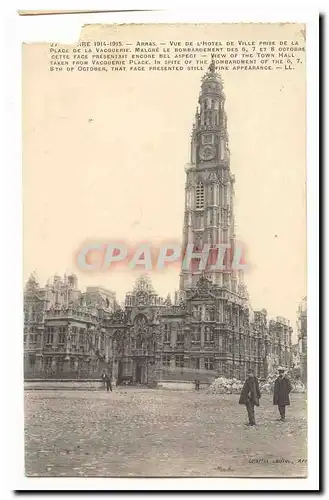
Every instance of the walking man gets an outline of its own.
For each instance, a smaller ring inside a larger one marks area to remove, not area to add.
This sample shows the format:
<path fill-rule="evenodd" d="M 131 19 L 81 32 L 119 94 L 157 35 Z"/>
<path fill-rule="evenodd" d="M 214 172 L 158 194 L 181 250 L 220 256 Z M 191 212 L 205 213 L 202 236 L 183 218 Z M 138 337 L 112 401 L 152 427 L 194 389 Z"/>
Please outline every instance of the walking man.
<path fill-rule="evenodd" d="M 239 404 L 245 404 L 247 410 L 249 422 L 249 426 L 256 426 L 255 417 L 255 406 L 259 406 L 259 400 L 261 396 L 258 380 L 254 375 L 253 371 L 250 369 L 248 372 L 248 376 L 241 391 L 239 402 Z"/>
<path fill-rule="evenodd" d="M 286 378 L 284 374 L 285 370 L 281 367 L 278 369 L 279 375 L 275 382 L 274 387 L 273 404 L 278 406 L 278 408 L 280 415 L 280 420 L 285 422 L 285 410 L 287 405 L 290 405 L 290 399 L 289 395 L 292 389 L 291 381 L 287 378 Z"/>
<path fill-rule="evenodd" d="M 102 375 L 102 380 L 104 383 L 104 387 L 106 386 L 107 391 L 109 392 L 109 389 L 112 393 L 112 387 L 111 380 L 107 373 L 106 373 L 104 369 Z"/>

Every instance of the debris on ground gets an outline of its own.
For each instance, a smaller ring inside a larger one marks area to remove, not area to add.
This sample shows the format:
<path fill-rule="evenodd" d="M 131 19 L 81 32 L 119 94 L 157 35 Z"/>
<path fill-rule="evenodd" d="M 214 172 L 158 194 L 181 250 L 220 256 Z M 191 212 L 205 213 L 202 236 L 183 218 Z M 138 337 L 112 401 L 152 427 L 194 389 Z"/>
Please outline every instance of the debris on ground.
<path fill-rule="evenodd" d="M 292 388 L 292 393 L 302 393 L 306 392 L 306 388 L 300 378 L 296 377 L 294 373 L 288 370 L 285 375 L 290 381 L 292 385 L 293 389 Z M 264 382 L 260 384 L 260 389 L 261 391 L 269 393 L 273 392 L 274 386 L 275 381 L 278 376 L 278 371 L 276 370 L 270 373 L 267 377 Z"/>
<path fill-rule="evenodd" d="M 230 378 L 220 377 L 215 379 L 213 383 L 207 388 L 206 392 L 214 394 L 233 394 L 238 393 L 241 391 L 244 382 L 234 378 L 228 379 Z M 269 393 L 273 393 L 274 385 L 275 381 L 278 376 L 277 370 L 273 370 L 267 377 L 263 382 L 260 382 L 260 388 L 261 392 Z M 291 370 L 286 373 L 286 377 L 289 378 L 293 388 L 291 393 L 306 393 L 306 388 L 300 378 L 295 375 Z"/>
<path fill-rule="evenodd" d="M 214 394 L 228 394 L 239 393 L 241 390 L 243 386 L 243 382 L 240 381 L 235 378 L 230 379 L 223 377 L 218 377 L 220 378 L 216 378 L 206 391 L 206 392 Z"/>

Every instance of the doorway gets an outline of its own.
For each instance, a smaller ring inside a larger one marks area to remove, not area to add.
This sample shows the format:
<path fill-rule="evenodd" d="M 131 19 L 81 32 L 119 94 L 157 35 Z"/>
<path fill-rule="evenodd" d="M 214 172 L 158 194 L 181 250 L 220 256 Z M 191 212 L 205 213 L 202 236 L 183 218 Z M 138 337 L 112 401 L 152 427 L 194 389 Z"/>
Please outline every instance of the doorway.
<path fill-rule="evenodd" d="M 122 360 L 119 360 L 118 363 L 118 370 L 117 381 L 118 385 L 121 383 L 122 379 L 123 369 L 123 365 Z"/>
<path fill-rule="evenodd" d="M 139 362 L 138 364 L 137 362 L 135 375 L 136 383 L 141 383 L 142 381 L 142 368 Z"/>

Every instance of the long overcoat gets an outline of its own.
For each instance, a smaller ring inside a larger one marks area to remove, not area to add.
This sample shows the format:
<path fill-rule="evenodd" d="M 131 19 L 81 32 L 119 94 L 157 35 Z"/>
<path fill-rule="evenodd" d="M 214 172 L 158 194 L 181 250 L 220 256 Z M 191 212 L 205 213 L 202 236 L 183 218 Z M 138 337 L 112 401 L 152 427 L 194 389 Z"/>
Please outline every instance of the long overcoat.
<path fill-rule="evenodd" d="M 275 381 L 274 388 L 273 401 L 273 405 L 284 406 L 290 405 L 290 399 L 289 395 L 292 389 L 292 386 L 290 380 L 284 377 L 280 378 L 279 376 Z"/>
<path fill-rule="evenodd" d="M 251 403 L 257 406 L 259 406 L 259 400 L 261 396 L 258 380 L 256 377 L 249 377 L 245 382 L 240 395 L 239 404 L 242 404 L 247 405 L 245 404 Z"/>

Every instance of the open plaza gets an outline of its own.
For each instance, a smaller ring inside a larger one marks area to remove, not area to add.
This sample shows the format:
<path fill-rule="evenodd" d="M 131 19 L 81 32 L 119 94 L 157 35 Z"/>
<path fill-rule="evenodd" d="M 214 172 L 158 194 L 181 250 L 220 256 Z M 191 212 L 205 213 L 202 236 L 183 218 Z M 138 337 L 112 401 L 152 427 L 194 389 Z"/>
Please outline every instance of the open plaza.
<path fill-rule="evenodd" d="M 109 393 L 104 390 L 68 390 L 54 384 L 53 389 L 37 390 L 25 389 L 25 470 L 27 476 L 70 477 L 141 477 L 251 477 L 302 477 L 307 475 L 307 415 L 305 394 L 291 394 L 291 405 L 287 410 L 287 422 L 278 421 L 277 407 L 273 406 L 271 394 L 264 394 L 256 411 L 256 427 L 246 427 L 247 417 L 245 406 L 238 404 L 238 394 L 209 394 L 205 388 L 201 391 L 135 388 L 116 388 Z"/>

